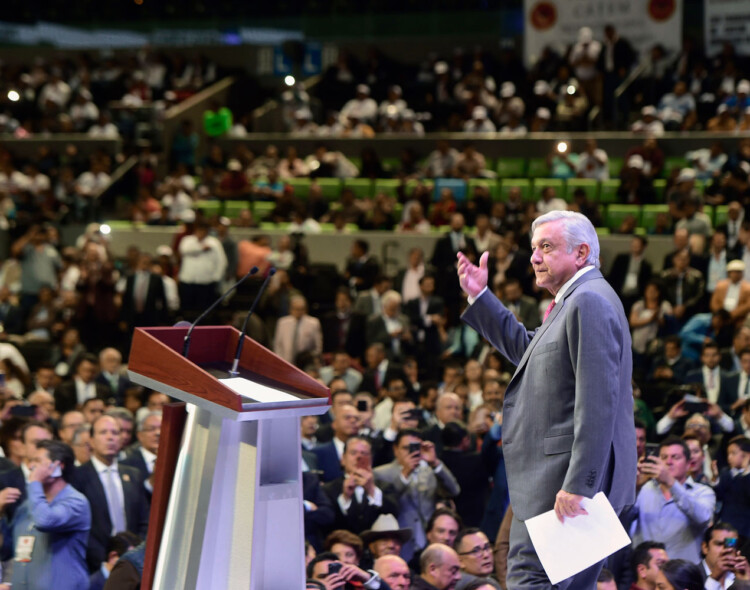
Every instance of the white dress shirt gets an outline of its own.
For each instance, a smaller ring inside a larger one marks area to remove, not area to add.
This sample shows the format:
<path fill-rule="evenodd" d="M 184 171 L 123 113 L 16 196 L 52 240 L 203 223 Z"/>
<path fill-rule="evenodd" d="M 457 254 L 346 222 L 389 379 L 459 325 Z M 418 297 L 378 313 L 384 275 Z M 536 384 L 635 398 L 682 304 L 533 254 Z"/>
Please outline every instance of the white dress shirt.
<path fill-rule="evenodd" d="M 91 461 L 99 477 L 108 502 L 111 500 L 107 497 L 107 492 L 109 485 L 107 472 L 111 471 L 113 475 L 112 479 L 114 483 L 115 492 L 117 497 L 113 500 L 120 505 L 111 508 L 123 511 L 123 520 L 127 525 L 127 519 L 125 511 L 124 497 L 124 493 L 119 473 L 117 460 L 115 459 L 109 467 L 92 455 Z M 112 533 L 113 535 L 120 531 L 117 530 L 114 522 L 112 524 Z"/>
<path fill-rule="evenodd" d="M 82 405 L 87 400 L 96 397 L 96 389 L 95 382 L 85 383 L 78 377 L 74 377 L 77 401 L 78 405 Z"/>

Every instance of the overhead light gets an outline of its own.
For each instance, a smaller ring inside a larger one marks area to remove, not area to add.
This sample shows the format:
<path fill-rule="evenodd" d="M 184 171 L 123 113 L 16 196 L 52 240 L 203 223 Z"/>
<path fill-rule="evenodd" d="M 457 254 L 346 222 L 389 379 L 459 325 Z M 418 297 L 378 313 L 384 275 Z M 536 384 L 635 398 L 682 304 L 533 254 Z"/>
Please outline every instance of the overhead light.
<path fill-rule="evenodd" d="M 7 97 L 10 101 L 15 102 L 19 101 L 20 99 L 20 94 L 15 90 L 10 90 L 7 95 Z"/>
<path fill-rule="evenodd" d="M 296 81 L 293 75 L 287 75 L 284 79 L 285 84 L 290 87 L 294 85 Z"/>

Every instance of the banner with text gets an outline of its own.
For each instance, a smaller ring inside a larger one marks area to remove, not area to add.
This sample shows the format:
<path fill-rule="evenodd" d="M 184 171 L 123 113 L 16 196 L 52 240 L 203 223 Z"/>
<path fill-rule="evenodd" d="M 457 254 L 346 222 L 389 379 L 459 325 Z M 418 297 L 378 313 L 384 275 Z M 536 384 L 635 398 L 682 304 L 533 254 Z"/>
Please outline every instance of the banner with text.
<path fill-rule="evenodd" d="M 750 51 L 750 6 L 747 0 L 705 0 L 705 7 L 704 11 L 705 19 L 705 50 L 707 55 L 714 56 L 720 52 L 724 43 L 729 42 L 733 44 L 738 54 L 747 55 Z"/>
<path fill-rule="evenodd" d="M 527 66 L 533 65 L 548 44 L 563 55 L 568 46 L 576 42 L 579 29 L 584 26 L 592 28 L 595 39 L 602 41 L 604 37 L 603 29 L 606 24 L 613 24 L 620 36 L 627 39 L 641 55 L 659 42 L 669 51 L 680 49 L 682 33 L 682 2 L 678 0 L 524 0 L 524 58 Z"/>

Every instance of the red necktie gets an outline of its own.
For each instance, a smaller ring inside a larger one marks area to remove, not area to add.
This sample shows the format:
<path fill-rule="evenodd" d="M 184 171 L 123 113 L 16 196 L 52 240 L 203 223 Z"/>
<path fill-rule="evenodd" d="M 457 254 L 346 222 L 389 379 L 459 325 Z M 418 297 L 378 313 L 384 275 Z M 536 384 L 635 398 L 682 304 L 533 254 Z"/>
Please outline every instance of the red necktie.
<path fill-rule="evenodd" d="M 553 299 L 546 309 L 543 319 L 543 323 L 544 323 L 552 311 L 555 306 L 556 303 L 554 299 Z"/>

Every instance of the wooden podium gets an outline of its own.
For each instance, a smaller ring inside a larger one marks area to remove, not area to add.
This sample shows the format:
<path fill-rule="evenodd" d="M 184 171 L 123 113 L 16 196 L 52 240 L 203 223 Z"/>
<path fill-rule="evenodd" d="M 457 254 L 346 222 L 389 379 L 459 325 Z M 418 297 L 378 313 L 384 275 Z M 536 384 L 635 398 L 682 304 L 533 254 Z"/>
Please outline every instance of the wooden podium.
<path fill-rule="evenodd" d="M 197 327 L 193 332 L 188 359 L 181 354 L 186 328 L 136 328 L 128 364 L 131 381 L 187 402 L 188 413 L 175 466 L 163 465 L 161 450 L 157 461 L 153 511 L 161 494 L 164 507 L 163 532 L 150 530 L 146 548 L 159 551 L 151 588 L 162 590 L 219 588 L 230 590 L 290 590 L 304 587 L 304 538 L 299 417 L 326 412 L 329 404 L 329 389 L 247 337 L 239 365 L 239 377 L 226 382 L 240 334 L 234 327 Z M 159 481 L 160 472 L 168 473 L 175 472 L 172 481 Z"/>

